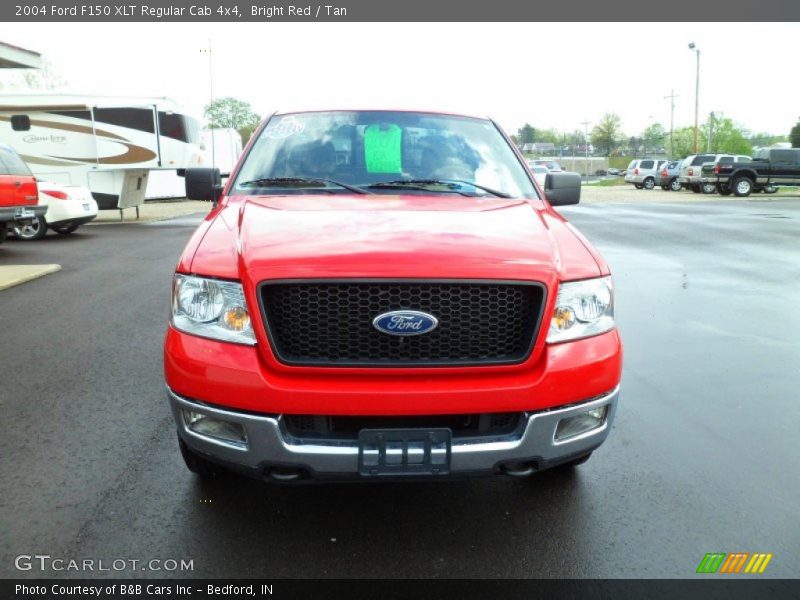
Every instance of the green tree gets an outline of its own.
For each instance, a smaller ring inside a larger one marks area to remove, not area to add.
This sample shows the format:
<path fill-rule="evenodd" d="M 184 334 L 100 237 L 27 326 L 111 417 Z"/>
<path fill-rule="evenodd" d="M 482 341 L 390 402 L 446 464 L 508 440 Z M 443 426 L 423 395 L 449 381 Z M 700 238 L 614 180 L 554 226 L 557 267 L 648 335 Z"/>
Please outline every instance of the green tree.
<path fill-rule="evenodd" d="M 800 148 L 800 119 L 791 130 L 790 135 L 790 140 L 793 148 Z"/>
<path fill-rule="evenodd" d="M 559 144 L 559 142 L 561 137 L 555 129 L 541 129 L 537 130 L 536 139 L 535 141 L 541 143 L 548 143 Z"/>
<path fill-rule="evenodd" d="M 731 119 L 715 119 L 712 135 L 712 141 L 710 151 L 714 153 L 741 154 L 751 155 L 753 147 L 741 128 L 737 127 Z M 676 158 L 685 157 L 694 153 L 694 127 L 684 127 L 675 130 L 673 135 Z M 698 133 L 698 152 L 705 152 L 708 147 L 708 137 L 709 129 L 707 124 L 700 126 Z"/>
<path fill-rule="evenodd" d="M 736 126 L 730 118 L 714 118 L 713 125 L 710 150 L 714 153 L 743 154 L 749 155 L 752 154 L 752 145 L 746 138 L 741 128 Z M 701 128 L 703 140 L 708 140 L 708 125 L 706 125 Z M 701 150 L 708 147 L 707 142 L 705 142 L 700 146 Z"/>
<path fill-rule="evenodd" d="M 260 116 L 253 111 L 249 103 L 230 97 L 215 99 L 205 107 L 204 114 L 208 122 L 208 128 L 232 128 L 238 130 L 245 144 L 260 121 Z"/>
<path fill-rule="evenodd" d="M 675 150 L 675 154 L 674 158 L 678 158 L 685 157 L 694 153 L 694 127 L 683 127 L 673 130 L 673 141 Z M 698 148 L 705 148 L 705 139 L 702 127 L 698 136 Z"/>
<path fill-rule="evenodd" d="M 520 144 L 533 143 L 536 141 L 536 129 L 529 124 L 530 123 L 525 123 L 524 126 L 519 129 L 517 134 Z"/>
<path fill-rule="evenodd" d="M 621 131 L 621 121 L 619 116 L 613 113 L 607 113 L 593 129 L 591 133 L 591 141 L 595 148 L 601 150 L 607 157 L 618 144 L 623 135 Z"/>
<path fill-rule="evenodd" d="M 565 134 L 563 138 L 564 143 L 566 146 L 573 147 L 580 145 L 584 143 L 584 131 L 576 130 L 571 133 Z"/>
<path fill-rule="evenodd" d="M 776 135 L 764 132 L 754 133 L 747 137 L 753 147 L 767 147 L 775 145 L 777 143 L 789 141 L 788 137 L 783 135 Z"/>
<path fill-rule="evenodd" d="M 645 151 L 649 151 L 652 153 L 657 148 L 661 148 L 665 146 L 665 140 L 667 133 L 659 123 L 654 123 L 646 128 L 642 133 L 641 137 L 645 147 Z"/>

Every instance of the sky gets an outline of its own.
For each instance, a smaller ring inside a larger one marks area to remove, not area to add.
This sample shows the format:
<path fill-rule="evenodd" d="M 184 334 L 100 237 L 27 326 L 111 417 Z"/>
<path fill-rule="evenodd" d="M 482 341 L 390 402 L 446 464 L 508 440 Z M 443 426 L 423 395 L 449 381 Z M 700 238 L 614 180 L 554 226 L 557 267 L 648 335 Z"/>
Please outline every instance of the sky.
<path fill-rule="evenodd" d="M 713 110 L 754 132 L 786 134 L 800 116 L 797 78 L 786 79 L 787 60 L 796 58 L 800 24 L 693 23 L 267 23 L 17 23 L 0 28 L 0 40 L 42 53 L 67 85 L 62 91 L 84 94 L 170 96 L 182 104 L 190 114 L 200 117 L 210 97 L 232 96 L 249 102 L 258 114 L 313 108 L 401 108 L 439 110 L 493 117 L 511 134 L 525 123 L 566 132 L 583 129 L 586 120 L 590 130 L 606 112 L 618 113 L 625 135 L 637 135 L 654 121 L 669 129 L 671 91 L 675 92 L 675 128 L 694 124 L 696 54 L 687 48 L 691 41 L 700 49 L 700 121 Z M 0 72 L 0 82 L 8 82 L 11 75 Z M 208 55 L 201 50 L 212 47 L 210 69 Z M 746 76 L 732 74 L 732 67 Z"/>

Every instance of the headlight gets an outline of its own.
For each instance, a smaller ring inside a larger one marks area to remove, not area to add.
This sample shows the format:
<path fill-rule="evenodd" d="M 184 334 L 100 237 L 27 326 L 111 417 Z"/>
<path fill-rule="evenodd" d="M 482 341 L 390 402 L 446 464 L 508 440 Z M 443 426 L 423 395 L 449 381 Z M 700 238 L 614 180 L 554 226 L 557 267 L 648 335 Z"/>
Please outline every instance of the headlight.
<path fill-rule="evenodd" d="M 588 280 L 560 283 L 557 298 L 547 338 L 547 343 L 554 343 L 577 339 L 599 334 L 614 328 L 613 287 L 611 276 Z"/>
<path fill-rule="evenodd" d="M 237 283 L 176 274 L 174 279 L 171 323 L 176 329 L 195 335 L 231 342 L 252 345 L 256 343 L 241 284 Z"/>

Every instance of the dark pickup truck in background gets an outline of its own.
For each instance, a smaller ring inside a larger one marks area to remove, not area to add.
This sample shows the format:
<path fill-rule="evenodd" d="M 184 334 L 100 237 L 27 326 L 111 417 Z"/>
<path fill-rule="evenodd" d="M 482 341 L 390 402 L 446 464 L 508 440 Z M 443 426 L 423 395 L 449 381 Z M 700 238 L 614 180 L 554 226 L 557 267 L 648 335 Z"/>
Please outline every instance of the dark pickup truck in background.
<path fill-rule="evenodd" d="M 718 191 L 725 195 L 732 193 L 741 197 L 749 196 L 753 192 L 775 192 L 779 186 L 800 186 L 800 148 L 791 149 L 766 149 L 757 152 L 752 161 L 717 162 L 703 166 L 701 180 L 703 184 L 715 183 Z"/>

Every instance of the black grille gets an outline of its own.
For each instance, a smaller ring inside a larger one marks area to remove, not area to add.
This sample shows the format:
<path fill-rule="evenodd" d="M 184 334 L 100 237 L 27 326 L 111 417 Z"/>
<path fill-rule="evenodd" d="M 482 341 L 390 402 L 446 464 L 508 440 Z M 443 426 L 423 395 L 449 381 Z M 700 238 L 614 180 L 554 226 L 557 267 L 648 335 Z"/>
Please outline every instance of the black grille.
<path fill-rule="evenodd" d="M 266 283 L 261 286 L 262 304 L 273 349 L 280 361 L 290 364 L 343 366 L 350 365 L 392 366 L 397 365 L 416 365 L 499 364 L 521 362 L 529 356 L 539 324 L 544 303 L 544 287 L 539 284 L 484 282 L 350 282 L 294 282 Z M 371 324 L 377 315 L 393 310 L 414 310 L 428 312 L 439 320 L 438 328 L 418 336 L 392 336 L 378 331 Z"/>
<path fill-rule="evenodd" d="M 357 439 L 359 430 L 366 429 L 450 428 L 455 438 L 492 437 L 507 435 L 517 430 L 520 426 L 522 413 L 518 412 L 476 414 L 409 416 L 329 416 L 307 415 L 284 415 L 283 419 L 288 433 L 296 438 L 333 439 Z"/>

